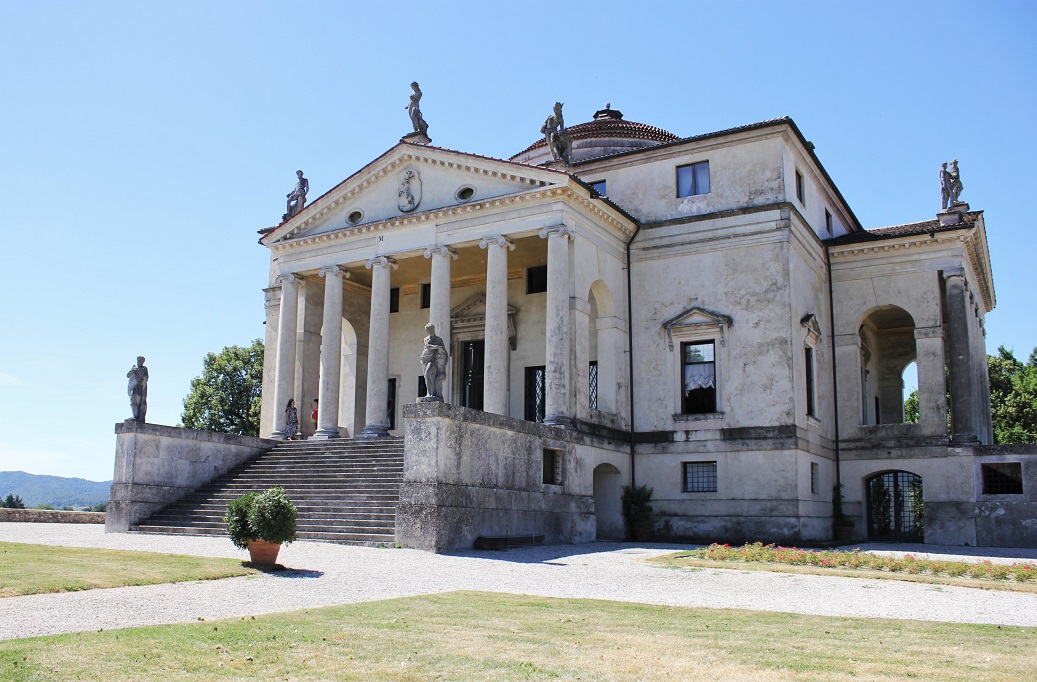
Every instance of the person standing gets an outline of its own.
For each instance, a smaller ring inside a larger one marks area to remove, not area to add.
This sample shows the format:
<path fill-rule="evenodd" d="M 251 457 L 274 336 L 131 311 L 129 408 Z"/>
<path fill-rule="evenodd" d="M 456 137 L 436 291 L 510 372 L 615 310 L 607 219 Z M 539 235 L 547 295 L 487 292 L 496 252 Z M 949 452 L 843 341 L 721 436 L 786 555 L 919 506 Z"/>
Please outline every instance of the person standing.
<path fill-rule="evenodd" d="M 298 410 L 296 408 L 294 399 L 289 399 L 285 410 L 286 414 L 285 440 L 292 440 L 297 437 L 299 430 Z"/>
<path fill-rule="evenodd" d="M 315 398 L 312 402 L 312 408 L 310 417 L 311 419 L 311 423 L 315 432 L 317 428 L 318 422 L 318 415 L 319 399 Z"/>

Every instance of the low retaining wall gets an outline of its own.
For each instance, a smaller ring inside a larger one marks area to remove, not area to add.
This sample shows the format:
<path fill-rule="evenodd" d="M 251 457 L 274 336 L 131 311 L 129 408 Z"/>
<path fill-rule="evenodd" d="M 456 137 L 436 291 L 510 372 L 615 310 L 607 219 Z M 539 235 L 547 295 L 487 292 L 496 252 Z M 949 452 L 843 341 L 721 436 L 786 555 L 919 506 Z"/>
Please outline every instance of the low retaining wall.
<path fill-rule="evenodd" d="M 272 440 L 192 430 L 127 420 L 114 426 L 117 437 L 115 470 L 106 515 L 106 532 L 125 532 L 131 526 L 248 460 L 270 449 L 277 442 Z"/>
<path fill-rule="evenodd" d="M 90 524 L 101 524 L 105 523 L 106 512 L 71 511 L 24 509 L 14 509 L 0 508 L 0 522 L 63 523 Z"/>

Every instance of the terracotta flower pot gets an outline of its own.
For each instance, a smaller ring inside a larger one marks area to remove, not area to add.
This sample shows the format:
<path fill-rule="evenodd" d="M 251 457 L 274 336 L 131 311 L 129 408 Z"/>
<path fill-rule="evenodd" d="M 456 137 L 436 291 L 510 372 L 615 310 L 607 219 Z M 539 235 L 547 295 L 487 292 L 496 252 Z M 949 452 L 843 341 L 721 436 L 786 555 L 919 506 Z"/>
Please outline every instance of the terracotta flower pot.
<path fill-rule="evenodd" d="M 273 543 L 258 539 L 248 539 L 248 547 L 250 554 L 251 562 L 255 564 L 266 565 L 275 565 L 281 544 Z"/>

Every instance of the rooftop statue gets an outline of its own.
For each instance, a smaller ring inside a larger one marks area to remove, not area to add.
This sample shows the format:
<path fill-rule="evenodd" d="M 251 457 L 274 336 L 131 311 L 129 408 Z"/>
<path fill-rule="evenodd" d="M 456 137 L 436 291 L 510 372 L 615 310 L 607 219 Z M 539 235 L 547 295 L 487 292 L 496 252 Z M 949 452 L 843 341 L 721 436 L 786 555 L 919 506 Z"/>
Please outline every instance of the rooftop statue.
<path fill-rule="evenodd" d="M 284 221 L 298 214 L 304 208 L 307 194 L 309 189 L 309 182 L 304 176 L 302 171 L 298 169 L 297 174 L 298 179 L 294 189 L 287 196 L 287 212 L 283 217 Z"/>
<path fill-rule="evenodd" d="M 941 203 L 941 210 L 949 210 L 954 204 L 959 203 L 959 199 L 960 195 L 963 190 L 963 185 L 960 179 L 957 160 L 953 160 L 950 164 L 950 168 L 948 170 L 948 163 L 943 163 L 940 173 L 942 198 Z"/>
<path fill-rule="evenodd" d="M 426 387 L 426 395 L 418 398 L 418 402 L 444 402 L 442 388 L 446 375 L 446 370 L 448 355 L 444 340 L 435 334 L 435 326 L 431 322 L 424 327 L 428 333 L 424 343 L 424 347 L 420 359 L 423 368 Z"/>
<path fill-rule="evenodd" d="M 147 386 L 149 375 L 148 370 L 144 365 L 145 360 L 144 356 L 138 356 L 136 365 L 132 366 L 127 374 L 128 382 L 128 394 L 130 398 L 132 415 L 132 419 L 139 422 L 145 422 L 147 407 Z"/>
<path fill-rule="evenodd" d="M 556 102 L 552 113 L 546 120 L 540 131 L 545 135 L 547 144 L 555 161 L 562 161 L 569 166 L 571 162 L 571 138 L 565 127 L 562 111 L 563 103 Z"/>
<path fill-rule="evenodd" d="M 413 92 L 410 97 L 410 101 L 406 108 L 409 115 L 415 132 L 427 137 L 428 125 L 423 119 L 419 104 L 422 96 L 422 93 L 417 82 L 412 82 L 411 85 Z"/>

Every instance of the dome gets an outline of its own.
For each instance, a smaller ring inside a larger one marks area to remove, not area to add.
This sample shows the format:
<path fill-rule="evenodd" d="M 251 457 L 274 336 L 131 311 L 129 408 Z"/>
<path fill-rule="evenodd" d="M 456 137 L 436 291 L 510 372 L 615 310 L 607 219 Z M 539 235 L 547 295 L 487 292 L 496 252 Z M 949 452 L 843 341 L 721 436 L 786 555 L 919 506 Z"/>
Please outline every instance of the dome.
<path fill-rule="evenodd" d="M 610 104 L 606 104 L 606 108 L 595 112 L 592 121 L 566 128 L 572 140 L 572 161 L 577 162 L 596 157 L 678 141 L 681 137 L 657 127 L 632 121 L 624 120 L 621 112 L 611 108 Z M 527 148 L 509 160 L 517 162 L 538 165 L 551 161 L 552 157 L 545 138 L 541 137 Z"/>

